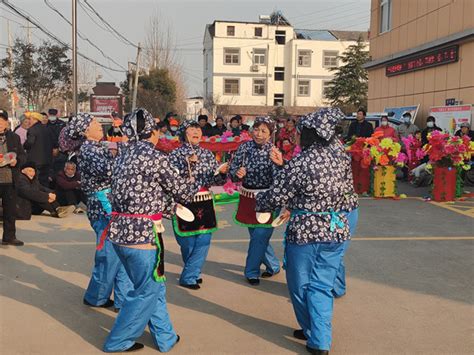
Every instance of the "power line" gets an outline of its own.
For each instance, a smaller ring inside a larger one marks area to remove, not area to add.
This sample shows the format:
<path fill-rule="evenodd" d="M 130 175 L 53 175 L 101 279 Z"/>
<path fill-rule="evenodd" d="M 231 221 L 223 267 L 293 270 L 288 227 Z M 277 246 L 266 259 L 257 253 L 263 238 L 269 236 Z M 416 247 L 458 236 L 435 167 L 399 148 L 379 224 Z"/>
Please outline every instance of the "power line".
<path fill-rule="evenodd" d="M 127 71 L 127 69 L 117 62 L 112 58 L 109 56 L 101 49 L 95 44 L 86 37 L 80 32 L 78 30 L 78 36 L 83 40 L 87 42 L 95 48 L 107 59 L 111 61 L 125 71 Z M 53 11 L 59 15 L 59 16 L 71 26 L 72 26 L 72 23 L 56 8 L 47 0 L 44 0 L 45 4 Z"/>
<path fill-rule="evenodd" d="M 119 32 L 103 18 L 87 0 L 83 0 L 83 1 L 103 23 L 118 36 L 123 39 L 124 42 L 128 44 L 134 47 L 134 48 L 138 48 L 138 46 L 129 40 Z"/>
<path fill-rule="evenodd" d="M 320 13 L 322 12 L 321 10 L 317 10 L 309 13 L 304 13 L 306 14 L 296 16 L 291 19 L 291 23 L 292 22 L 296 19 L 299 19 L 303 17 L 306 17 L 317 14 L 321 16 L 324 16 L 324 13 Z M 325 10 L 328 10 L 332 12 L 337 9 L 339 9 L 347 6 L 348 5 L 354 4 L 357 2 L 349 2 L 338 6 L 326 8 Z M 302 20 L 303 21 L 298 20 L 297 22 L 304 22 L 308 20 L 306 19 Z"/>
<path fill-rule="evenodd" d="M 326 25 L 332 22 L 334 22 L 341 19 L 347 18 L 348 16 L 352 16 L 371 13 L 369 11 L 365 9 L 361 11 L 357 11 L 352 13 L 349 13 L 353 11 L 353 8 L 349 11 L 343 11 L 333 15 L 336 15 L 336 17 L 332 16 L 326 16 L 323 21 L 322 21 L 316 25 L 320 26 L 322 24 Z M 312 19 L 311 22 L 304 21 L 304 22 L 299 24 L 298 27 L 305 26 L 309 26 L 307 25 L 314 26 L 315 24 Z"/>
<path fill-rule="evenodd" d="M 13 11 L 21 17 L 34 25 L 49 37 L 55 40 L 55 41 L 71 50 L 72 48 L 70 45 L 64 42 L 57 37 L 50 31 L 38 23 L 39 22 L 34 20 L 23 12 L 25 11 L 14 6 L 10 3 L 5 0 L 0 0 L 3 5 L 7 7 Z M 127 71 L 115 69 L 111 67 L 105 65 L 79 52 L 77 52 L 78 55 L 87 60 L 101 67 L 112 71 L 119 72 L 125 72 Z"/>

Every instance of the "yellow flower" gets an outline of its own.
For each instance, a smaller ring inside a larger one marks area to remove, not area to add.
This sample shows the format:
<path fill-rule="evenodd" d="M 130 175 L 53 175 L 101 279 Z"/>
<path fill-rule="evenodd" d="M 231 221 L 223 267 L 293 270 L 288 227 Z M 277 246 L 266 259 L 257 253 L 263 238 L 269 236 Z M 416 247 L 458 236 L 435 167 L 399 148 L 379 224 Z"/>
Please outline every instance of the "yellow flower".
<path fill-rule="evenodd" d="M 394 144 L 393 140 L 389 138 L 385 138 L 381 140 L 380 145 L 383 149 L 392 148 Z"/>

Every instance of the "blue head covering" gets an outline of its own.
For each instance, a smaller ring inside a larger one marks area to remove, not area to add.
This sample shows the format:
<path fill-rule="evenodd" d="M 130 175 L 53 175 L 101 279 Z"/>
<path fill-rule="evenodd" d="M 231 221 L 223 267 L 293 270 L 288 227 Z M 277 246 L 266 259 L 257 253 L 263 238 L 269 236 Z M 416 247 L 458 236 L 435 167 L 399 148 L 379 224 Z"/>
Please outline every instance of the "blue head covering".
<path fill-rule="evenodd" d="M 254 127 L 260 124 L 266 124 L 272 134 L 275 129 L 276 124 L 274 120 L 271 117 L 267 116 L 261 116 L 256 118 L 254 122 Z"/>
<path fill-rule="evenodd" d="M 300 133 L 303 128 L 315 129 L 318 135 L 322 138 L 328 141 L 335 135 L 335 128 L 337 125 L 345 116 L 342 111 L 338 108 L 323 108 L 319 110 L 309 114 L 300 118 L 297 124 L 297 128 Z"/>
<path fill-rule="evenodd" d="M 176 134 L 180 139 L 181 141 L 185 142 L 186 140 L 186 129 L 192 126 L 201 128 L 196 120 L 186 120 L 182 122 L 178 129 Z"/>
<path fill-rule="evenodd" d="M 153 132 L 156 128 L 156 124 L 154 119 L 150 113 L 146 109 L 142 108 L 137 108 L 129 114 L 125 116 L 123 123 L 123 128 L 124 132 L 130 141 L 137 141 L 141 139 L 141 137 L 149 134 Z M 138 117 L 143 117 L 145 123 L 143 128 L 139 133 L 137 127 L 137 121 Z"/>
<path fill-rule="evenodd" d="M 65 128 L 65 134 L 70 138 L 75 140 L 80 138 L 84 136 L 85 132 L 92 122 L 93 118 L 90 114 L 86 113 L 80 113 L 70 119 Z"/>

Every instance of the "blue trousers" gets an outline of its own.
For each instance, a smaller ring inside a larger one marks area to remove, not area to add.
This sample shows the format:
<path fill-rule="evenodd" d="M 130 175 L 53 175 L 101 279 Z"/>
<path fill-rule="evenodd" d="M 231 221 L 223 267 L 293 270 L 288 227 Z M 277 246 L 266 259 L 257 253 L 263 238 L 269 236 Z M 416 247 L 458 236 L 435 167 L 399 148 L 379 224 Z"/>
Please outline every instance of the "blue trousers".
<path fill-rule="evenodd" d="M 346 284 L 345 269 L 344 256 L 348 249 L 351 241 L 348 240 L 343 243 L 343 255 L 336 279 L 335 281 L 333 293 L 336 298 L 343 296 L 346 292 Z M 358 220 L 359 214 L 359 210 L 358 208 L 346 214 L 347 215 L 351 237 L 355 236 Z"/>
<path fill-rule="evenodd" d="M 344 247 L 343 243 L 318 243 L 303 245 L 288 243 L 286 247 L 286 277 L 290 295 L 297 320 L 308 340 L 307 345 L 313 349 L 329 350 L 331 345 L 333 306 L 334 297 L 332 292 L 337 274 L 341 263 Z"/>
<path fill-rule="evenodd" d="M 169 317 L 166 301 L 166 288 L 165 283 L 158 283 L 152 278 L 157 259 L 157 250 L 147 250 L 135 249 L 114 244 L 114 248 L 134 286 L 134 290 L 128 293 L 111 331 L 102 349 L 106 352 L 117 352 L 125 350 L 132 346 L 137 338 L 141 336 L 148 324 L 155 346 L 162 352 L 167 352 L 176 344 L 177 338 Z"/>
<path fill-rule="evenodd" d="M 273 248 L 270 244 L 270 239 L 273 232 L 273 228 L 248 228 L 250 236 L 250 240 L 244 273 L 246 278 L 260 278 L 260 268 L 261 264 L 264 264 L 267 272 L 274 274 L 280 272 L 280 263 L 274 252 Z"/>
<path fill-rule="evenodd" d="M 113 247 L 112 243 L 106 240 L 103 249 L 95 251 L 94 265 L 91 278 L 85 294 L 84 299 L 91 304 L 97 306 L 105 304 L 109 299 L 113 288 L 114 292 L 114 304 L 115 308 L 121 308 L 126 295 L 134 287 L 126 273 L 124 268 Z M 105 218 L 95 221 L 91 221 L 91 225 L 96 234 L 96 243 L 98 244 L 103 231 L 109 223 L 109 219 Z"/>
<path fill-rule="evenodd" d="M 192 285 L 196 284 L 198 279 L 200 278 L 201 270 L 208 254 L 210 246 L 212 234 L 209 233 L 183 237 L 179 236 L 175 232 L 175 236 L 178 244 L 180 245 L 182 258 L 184 265 L 179 282 L 182 285 Z"/>

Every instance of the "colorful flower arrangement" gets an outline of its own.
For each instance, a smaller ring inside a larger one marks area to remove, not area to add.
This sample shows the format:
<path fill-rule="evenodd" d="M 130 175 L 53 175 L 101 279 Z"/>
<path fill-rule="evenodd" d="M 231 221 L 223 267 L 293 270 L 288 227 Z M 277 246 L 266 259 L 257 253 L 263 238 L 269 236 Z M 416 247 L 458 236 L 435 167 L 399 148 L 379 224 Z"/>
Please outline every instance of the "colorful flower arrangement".
<path fill-rule="evenodd" d="M 357 138 L 351 142 L 347 149 L 354 156 L 356 160 L 360 160 L 362 168 L 367 168 L 373 165 L 375 169 L 378 166 L 404 166 L 407 160 L 407 155 L 401 152 L 401 145 L 390 138 L 383 138 L 383 132 L 375 132 L 370 138 L 362 138 L 364 137 Z"/>
<path fill-rule="evenodd" d="M 442 167 L 460 167 L 466 170 L 470 169 L 469 161 L 471 157 L 471 154 L 474 150 L 474 142 L 471 142 L 470 138 L 466 135 L 462 137 L 452 136 L 448 133 L 444 133 L 437 131 L 433 131 L 428 136 L 428 143 L 423 148 L 424 155 L 428 155 L 431 164 L 435 164 Z"/>

